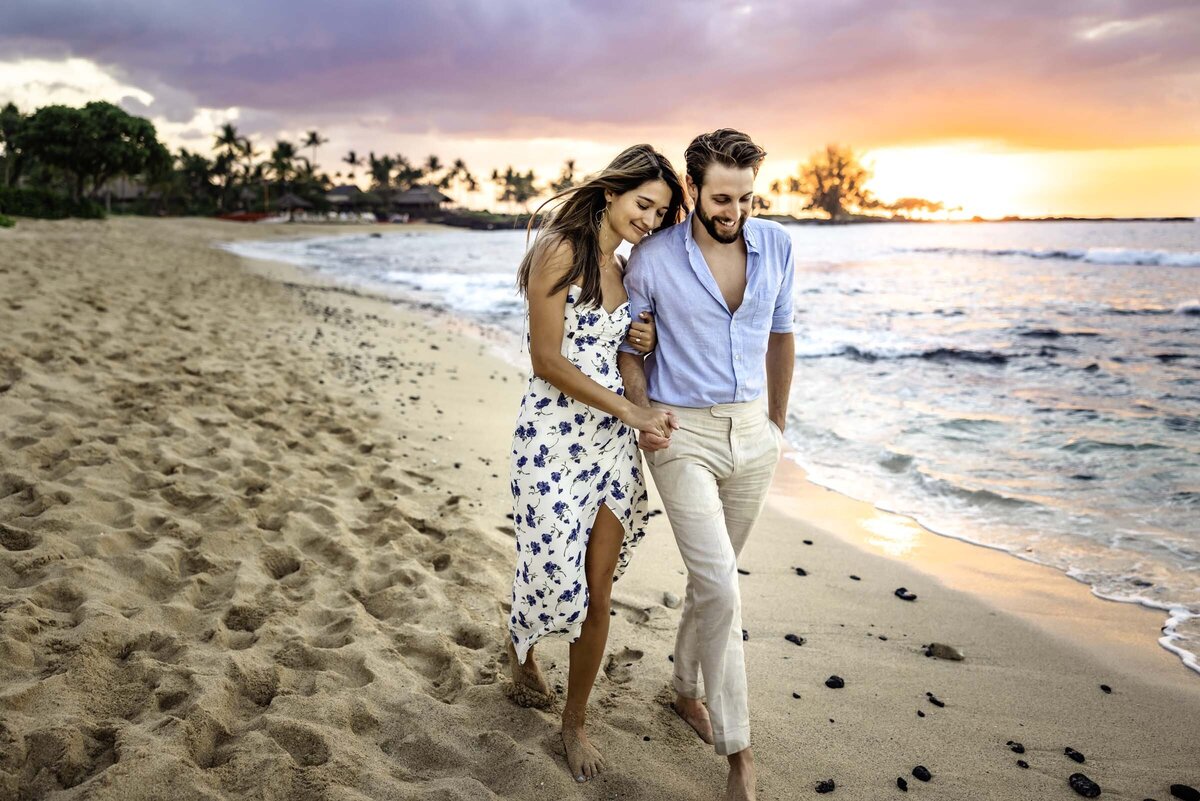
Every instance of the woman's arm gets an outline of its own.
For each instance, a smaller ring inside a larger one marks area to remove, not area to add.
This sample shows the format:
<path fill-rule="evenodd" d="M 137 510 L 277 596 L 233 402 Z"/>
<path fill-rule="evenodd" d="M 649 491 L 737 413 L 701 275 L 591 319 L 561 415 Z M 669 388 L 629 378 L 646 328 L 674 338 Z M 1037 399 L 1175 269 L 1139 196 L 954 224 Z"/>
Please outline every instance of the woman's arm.
<path fill-rule="evenodd" d="M 667 412 L 637 406 L 621 395 L 607 389 L 588 377 L 561 353 L 564 316 L 568 287 L 555 292 L 554 287 L 569 269 L 573 256 L 571 246 L 563 241 L 546 247 L 535 259 L 531 272 L 527 294 L 530 317 L 530 349 L 533 373 L 568 396 L 618 418 L 635 429 L 666 433 L 669 429 Z"/>

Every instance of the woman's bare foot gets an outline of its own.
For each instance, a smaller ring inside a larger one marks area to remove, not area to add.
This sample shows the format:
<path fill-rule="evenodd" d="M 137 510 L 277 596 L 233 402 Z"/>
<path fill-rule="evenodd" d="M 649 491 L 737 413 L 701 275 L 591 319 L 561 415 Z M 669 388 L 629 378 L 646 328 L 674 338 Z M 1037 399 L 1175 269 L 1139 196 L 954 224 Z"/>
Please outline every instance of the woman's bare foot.
<path fill-rule="evenodd" d="M 676 712 L 697 734 L 704 742 L 711 745 L 714 741 L 712 725 L 707 709 L 701 700 L 677 695 L 672 707 Z"/>
<path fill-rule="evenodd" d="M 561 736 L 566 754 L 566 760 L 572 776 L 577 782 L 587 781 L 598 775 L 607 766 L 600 752 L 589 742 L 583 725 L 570 723 L 564 719 L 561 731 Z"/>
<path fill-rule="evenodd" d="M 507 647 L 512 682 L 508 690 L 509 696 L 518 706 L 548 709 L 554 705 L 555 697 L 545 680 L 531 650 L 524 664 L 519 661 L 513 645 L 509 640 Z"/>

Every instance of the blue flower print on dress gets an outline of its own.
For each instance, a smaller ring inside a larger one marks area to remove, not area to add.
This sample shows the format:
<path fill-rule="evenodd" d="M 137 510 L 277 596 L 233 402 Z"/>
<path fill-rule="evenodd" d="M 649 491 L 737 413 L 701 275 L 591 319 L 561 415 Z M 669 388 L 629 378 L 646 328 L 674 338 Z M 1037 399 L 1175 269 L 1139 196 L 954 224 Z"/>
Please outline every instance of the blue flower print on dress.
<path fill-rule="evenodd" d="M 546 634 L 561 634 L 575 640 L 586 617 L 589 597 L 584 571 L 588 535 L 601 505 L 607 506 L 625 529 L 614 580 L 623 574 L 648 521 L 646 488 L 634 431 L 610 416 L 566 395 L 543 379 L 531 375 L 527 393 L 523 396 L 512 446 L 510 470 L 518 560 L 515 572 L 509 628 L 518 657 L 523 660 L 530 646 Z M 597 309 L 577 307 L 579 289 L 569 289 L 564 314 L 564 336 L 561 352 L 585 375 L 615 393 L 624 394 L 616 359 L 618 346 L 625 337 L 630 323 L 628 303 L 609 314 Z"/>

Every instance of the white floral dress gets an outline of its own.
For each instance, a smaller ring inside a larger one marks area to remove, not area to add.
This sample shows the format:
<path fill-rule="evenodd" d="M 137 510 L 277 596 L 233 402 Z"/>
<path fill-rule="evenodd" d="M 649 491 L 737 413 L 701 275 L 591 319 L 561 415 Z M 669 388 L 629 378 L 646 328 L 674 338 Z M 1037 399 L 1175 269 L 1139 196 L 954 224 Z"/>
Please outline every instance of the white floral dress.
<path fill-rule="evenodd" d="M 546 634 L 566 634 L 572 641 L 578 637 L 589 603 L 584 560 L 591 526 L 602 504 L 607 505 L 626 530 L 613 581 L 621 576 L 630 559 L 632 547 L 644 536 L 647 515 L 647 496 L 635 431 L 614 417 L 567 396 L 545 380 L 532 375 L 520 408 L 513 444 L 510 470 L 517 555 L 509 626 L 514 647 L 521 662 L 535 641 Z M 626 335 L 631 321 L 628 302 L 608 314 L 602 307 L 582 308 L 576 305 L 582 289 L 570 286 L 565 307 L 562 354 L 587 376 L 612 391 L 624 394 L 616 362 L 617 348 Z"/>

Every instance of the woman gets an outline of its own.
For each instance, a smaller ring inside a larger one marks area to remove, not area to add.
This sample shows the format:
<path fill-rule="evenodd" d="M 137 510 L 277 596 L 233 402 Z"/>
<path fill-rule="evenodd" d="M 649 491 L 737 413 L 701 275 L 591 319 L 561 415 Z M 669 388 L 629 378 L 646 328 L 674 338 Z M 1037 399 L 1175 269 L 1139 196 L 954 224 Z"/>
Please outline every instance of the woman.
<path fill-rule="evenodd" d="M 512 672 L 514 700 L 523 705 L 547 707 L 554 701 L 533 655 L 534 641 L 547 634 L 565 634 L 571 639 L 568 690 L 562 716 L 562 737 L 570 770 L 578 782 L 593 778 L 605 764 L 585 734 L 586 705 L 602 658 L 608 634 L 612 584 L 623 571 L 647 521 L 645 486 L 635 439 L 640 429 L 668 437 L 675 423 L 668 412 L 635 406 L 624 397 L 615 358 L 622 339 L 643 353 L 654 347 L 652 323 L 631 324 L 622 278 L 624 262 L 614 253 L 623 240 L 635 244 L 648 234 L 678 222 L 686 209 L 683 188 L 668 160 L 648 145 L 639 145 L 625 150 L 597 175 L 546 202 L 562 201 L 521 263 L 517 282 L 528 303 L 532 376 L 521 405 L 512 451 L 511 474 L 517 549 L 508 650 Z"/>

